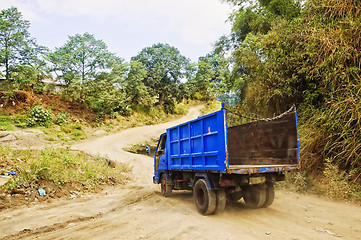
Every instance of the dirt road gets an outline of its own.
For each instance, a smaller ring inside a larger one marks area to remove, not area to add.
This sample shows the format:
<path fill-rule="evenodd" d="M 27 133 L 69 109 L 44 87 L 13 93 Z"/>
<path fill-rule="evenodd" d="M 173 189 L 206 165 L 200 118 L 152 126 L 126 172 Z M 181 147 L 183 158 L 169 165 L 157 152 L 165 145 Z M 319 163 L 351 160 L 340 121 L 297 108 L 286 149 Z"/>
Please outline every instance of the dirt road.
<path fill-rule="evenodd" d="M 175 192 L 171 198 L 165 198 L 160 194 L 159 186 L 152 184 L 152 175 L 153 161 L 151 157 L 132 154 L 121 150 L 126 146 L 160 135 L 169 126 L 197 117 L 199 108 L 193 108 L 188 115 L 179 120 L 163 124 L 129 129 L 119 133 L 89 141 L 73 146 L 73 148 L 95 154 L 105 155 L 117 162 L 128 162 L 133 166 L 132 179 L 128 185 L 110 188 L 98 194 L 72 200 L 59 200 L 48 203 L 40 203 L 15 209 L 0 212 L 0 239 L 160 239 L 361 239 L 361 207 L 350 204 L 284 191 L 276 191 L 276 197 L 274 202 L 269 208 L 251 210 L 235 204 L 228 204 L 224 213 L 210 216 L 203 216 L 198 213 L 193 204 L 191 192 Z"/>

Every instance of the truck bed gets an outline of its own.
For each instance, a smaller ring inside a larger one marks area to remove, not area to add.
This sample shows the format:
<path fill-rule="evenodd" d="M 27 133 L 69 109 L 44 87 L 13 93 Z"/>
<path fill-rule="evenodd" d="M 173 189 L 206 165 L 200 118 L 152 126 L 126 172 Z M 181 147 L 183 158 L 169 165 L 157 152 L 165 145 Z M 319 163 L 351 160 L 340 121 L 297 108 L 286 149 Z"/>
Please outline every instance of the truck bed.
<path fill-rule="evenodd" d="M 300 163 L 298 141 L 297 116 L 295 111 L 284 114 L 280 117 L 267 121 L 260 121 L 228 128 L 226 119 L 226 109 L 221 110 L 199 118 L 167 129 L 167 143 L 168 155 L 167 170 L 174 170 L 201 171 L 207 171 L 230 174 L 245 174 L 288 171 L 299 167 Z"/>

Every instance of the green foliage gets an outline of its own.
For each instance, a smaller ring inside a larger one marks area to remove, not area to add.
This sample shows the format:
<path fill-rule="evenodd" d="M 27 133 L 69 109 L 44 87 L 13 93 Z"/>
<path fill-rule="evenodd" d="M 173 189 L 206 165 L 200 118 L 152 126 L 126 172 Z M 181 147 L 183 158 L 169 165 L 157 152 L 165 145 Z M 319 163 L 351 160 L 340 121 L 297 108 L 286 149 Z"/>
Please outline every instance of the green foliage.
<path fill-rule="evenodd" d="M 1 114 L 0 117 L 0 127 L 4 127 L 6 130 L 7 131 L 12 131 L 13 129 L 13 119 L 9 116 Z"/>
<path fill-rule="evenodd" d="M 61 125 L 69 123 L 69 117 L 67 113 L 63 112 L 62 113 L 58 113 L 56 116 L 55 120 L 55 124 Z"/>
<path fill-rule="evenodd" d="M 109 73 L 104 73 L 96 75 L 96 79 L 90 80 L 82 84 L 80 83 L 73 83 L 63 90 L 62 94 L 64 97 L 73 99 L 77 101 L 81 101 L 85 102 L 90 109 L 97 114 L 98 117 L 101 118 L 107 114 L 111 114 L 115 112 L 118 112 L 123 115 L 127 115 L 130 114 L 131 110 L 129 106 L 130 104 L 126 99 L 126 94 L 122 88 L 125 69 L 125 65 L 120 64 L 113 67 L 112 71 Z"/>
<path fill-rule="evenodd" d="M 238 110 L 247 113 L 256 113 L 258 117 L 262 117 L 278 114 L 288 109 L 290 105 L 295 103 L 299 107 L 301 132 L 301 155 L 303 167 L 310 173 L 322 173 L 325 168 L 325 159 L 332 159 L 331 165 L 348 174 L 361 171 L 361 134 L 360 79 L 361 75 L 360 54 L 361 47 L 360 34 L 361 30 L 359 5 L 355 1 L 329 0 L 308 0 L 301 11 L 299 2 L 290 0 L 259 0 L 250 5 L 245 5 L 245 1 L 227 1 L 242 5 L 231 17 L 233 25 L 232 33 L 229 38 L 222 37 L 216 47 L 216 52 L 226 51 L 221 47 L 233 49 L 232 56 L 233 65 L 232 80 L 237 76 L 244 80 L 244 84 L 241 88 L 242 104 L 238 106 Z M 352 174 L 350 178 L 359 181 L 358 175 Z"/>
<path fill-rule="evenodd" d="M 218 96 L 227 92 L 233 89 L 235 81 L 230 81 L 230 77 L 229 62 L 223 55 L 219 54 L 213 52 L 203 57 L 200 57 L 196 67 L 196 75 L 187 81 L 187 85 L 190 90 L 191 96 L 196 99 L 209 100 L 211 96 Z"/>
<path fill-rule="evenodd" d="M 44 52 L 46 48 L 36 44 L 35 40 L 31 38 L 28 30 L 30 26 L 29 21 L 23 19 L 21 13 L 14 7 L 7 9 L 1 10 L 0 15 L 0 66 L 4 69 L 6 80 L 11 80 L 17 82 L 23 87 L 29 87 L 30 84 L 36 84 L 35 80 L 39 80 L 40 72 L 42 64 L 40 64 L 38 55 Z"/>
<path fill-rule="evenodd" d="M 334 164 L 330 159 L 326 159 L 325 163 L 325 167 L 322 181 L 326 186 L 326 194 L 331 197 L 342 198 L 344 198 L 349 199 L 353 190 L 352 191 L 352 186 L 350 183 L 350 177 L 353 175 L 340 170 L 337 165 Z"/>
<path fill-rule="evenodd" d="M 285 187 L 301 193 L 307 192 L 309 191 L 312 184 L 308 174 L 307 171 L 292 171 L 294 172 L 289 172 L 285 174 L 285 180 L 284 182 L 280 182 L 279 181 L 278 186 L 283 187 Z"/>
<path fill-rule="evenodd" d="M 189 63 L 189 60 L 180 54 L 179 50 L 167 44 L 155 44 L 151 47 L 144 48 L 139 54 L 131 59 L 132 61 L 136 61 L 142 64 L 147 74 L 142 76 L 144 86 L 146 87 L 150 97 L 154 97 L 158 98 L 158 102 L 162 107 L 164 103 L 164 108 L 167 113 L 173 113 L 175 102 L 182 100 L 183 96 L 180 86 L 182 85 L 180 80 L 186 75 L 186 70 Z M 134 74 L 131 74 L 127 82 L 131 81 L 135 82 Z M 137 85 L 137 89 L 141 89 L 142 85 L 138 83 L 133 83 Z M 133 67 L 140 67 L 139 64 L 133 64 Z M 129 84 L 134 84 L 130 82 Z"/>
<path fill-rule="evenodd" d="M 58 149 L 30 150 L 16 150 L 0 146 L 0 159 L 7 160 L 11 165 L 5 166 L 9 169 L 16 171 L 18 175 L 1 188 L 13 189 L 25 187 L 38 187 L 39 181 L 47 181 L 58 186 L 63 186 L 67 184 L 73 184 L 78 183 L 87 188 L 96 186 L 100 184 L 111 183 L 124 183 L 127 178 L 124 173 L 130 171 L 130 167 L 125 164 L 119 164 L 112 168 L 107 159 L 100 157 L 93 157 L 80 152 L 72 151 L 68 149 Z M 13 159 L 22 159 L 22 162 L 15 162 L 10 160 Z"/>
<path fill-rule="evenodd" d="M 61 47 L 57 48 L 54 52 L 49 54 L 49 59 L 53 65 L 53 71 L 59 74 L 59 78 L 63 80 L 68 84 L 78 81 L 83 83 L 96 77 L 100 70 L 107 69 L 111 69 L 113 66 L 122 62 L 122 60 L 109 52 L 105 43 L 101 40 L 96 40 L 92 34 L 84 33 L 83 35 L 77 34 L 73 36 L 69 36 L 68 42 Z"/>
<path fill-rule="evenodd" d="M 86 138 L 86 135 L 83 129 L 81 124 L 79 123 L 70 123 L 72 124 L 68 124 L 61 126 L 61 131 L 62 131 L 67 134 L 71 137 L 71 140 L 77 141 L 82 140 Z"/>
<path fill-rule="evenodd" d="M 39 125 L 40 126 L 47 126 L 51 124 L 53 115 L 51 110 L 50 109 L 46 109 L 43 107 L 39 105 L 32 107 L 29 113 L 30 117 L 28 119 L 28 125 L 32 127 L 35 126 Z"/>
<path fill-rule="evenodd" d="M 84 130 L 82 125 L 79 123 L 70 123 L 68 124 L 63 124 L 59 127 L 61 129 L 52 127 L 43 129 L 43 131 L 46 135 L 46 140 L 56 142 L 64 143 L 64 142 L 69 144 L 70 143 L 74 141 L 79 141 L 87 138 L 87 136 Z"/>
<path fill-rule="evenodd" d="M 205 104 L 204 108 L 201 109 L 201 114 L 204 115 L 209 114 L 209 113 L 217 111 L 221 109 L 221 103 L 215 100 L 211 100 L 213 101 L 209 101 Z"/>
<path fill-rule="evenodd" d="M 163 110 L 160 106 L 154 106 L 156 107 L 150 106 L 142 105 L 138 105 L 134 107 L 134 113 L 130 118 L 131 122 L 133 126 L 140 126 L 144 124 L 147 125 L 155 124 L 165 120 L 166 116 L 166 115 Z"/>
<path fill-rule="evenodd" d="M 137 61 L 132 61 L 130 64 L 130 70 L 124 83 L 126 96 L 128 97 L 130 103 L 134 105 L 140 104 L 147 105 L 151 106 L 150 105 L 154 104 L 154 98 L 152 98 L 148 88 L 146 87 L 145 83 L 147 76 L 147 71 L 144 67 L 143 64 Z"/>
<path fill-rule="evenodd" d="M 179 115 L 183 115 L 187 113 L 189 109 L 189 105 L 184 99 L 182 102 L 178 103 L 176 103 L 174 108 L 173 113 Z"/>

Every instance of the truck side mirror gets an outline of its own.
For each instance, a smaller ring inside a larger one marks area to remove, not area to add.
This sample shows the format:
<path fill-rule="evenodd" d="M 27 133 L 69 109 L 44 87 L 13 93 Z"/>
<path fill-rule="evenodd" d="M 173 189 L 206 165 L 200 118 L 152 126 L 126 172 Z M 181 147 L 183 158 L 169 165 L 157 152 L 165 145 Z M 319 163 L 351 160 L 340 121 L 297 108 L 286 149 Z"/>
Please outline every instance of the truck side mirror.
<path fill-rule="evenodd" d="M 151 153 L 151 149 L 150 146 L 146 145 L 146 153 L 149 155 Z"/>

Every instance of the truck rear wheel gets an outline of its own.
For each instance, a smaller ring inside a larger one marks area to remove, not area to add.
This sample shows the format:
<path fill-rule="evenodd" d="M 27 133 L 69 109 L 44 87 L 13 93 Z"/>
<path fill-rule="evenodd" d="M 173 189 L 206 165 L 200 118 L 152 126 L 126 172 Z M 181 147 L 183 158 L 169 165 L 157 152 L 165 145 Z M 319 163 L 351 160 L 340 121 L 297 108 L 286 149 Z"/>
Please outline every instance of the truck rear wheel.
<path fill-rule="evenodd" d="M 266 199 L 266 188 L 263 184 L 261 185 L 252 185 L 247 188 L 244 193 L 244 196 L 243 196 L 246 206 L 246 207 L 255 209 L 256 208 L 260 208 L 265 205 Z"/>
<path fill-rule="evenodd" d="M 205 180 L 203 179 L 199 179 L 196 183 L 193 190 L 193 196 L 194 202 L 198 211 L 202 214 L 205 215 L 209 215 L 214 213 L 216 208 L 217 201 L 216 197 L 216 193 L 215 191 L 208 188 Z"/>
<path fill-rule="evenodd" d="M 226 193 L 225 189 L 218 189 L 216 195 L 217 195 L 216 204 L 216 208 L 215 213 L 219 213 L 224 211 L 225 210 L 226 202 Z"/>
<path fill-rule="evenodd" d="M 162 174 L 161 181 L 161 191 L 163 196 L 165 197 L 169 197 L 171 195 L 173 188 L 173 187 L 174 186 L 165 184 L 167 183 L 166 178 L 166 174 Z"/>
<path fill-rule="evenodd" d="M 269 206 L 273 203 L 274 200 L 275 192 L 273 183 L 266 183 L 267 188 L 266 191 L 266 199 L 264 204 L 265 205 L 261 206 L 265 208 Z"/>

